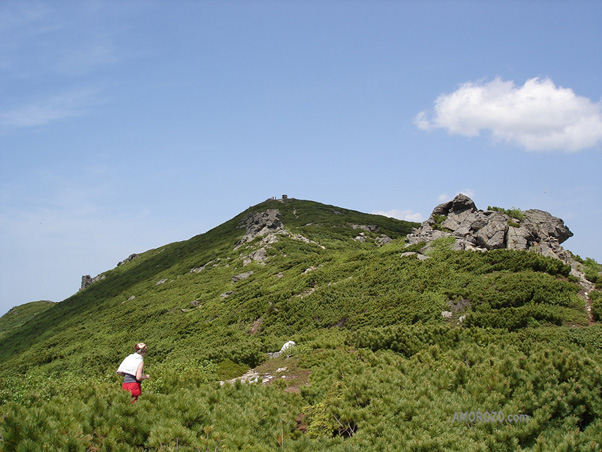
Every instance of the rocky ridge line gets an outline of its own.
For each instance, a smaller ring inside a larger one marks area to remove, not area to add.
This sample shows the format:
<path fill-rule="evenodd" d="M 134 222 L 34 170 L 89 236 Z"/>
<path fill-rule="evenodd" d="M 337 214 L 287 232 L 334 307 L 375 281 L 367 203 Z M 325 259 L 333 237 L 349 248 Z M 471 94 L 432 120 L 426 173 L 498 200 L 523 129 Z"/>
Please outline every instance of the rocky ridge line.
<path fill-rule="evenodd" d="M 572 254 L 559 245 L 574 235 L 562 220 L 542 210 L 532 209 L 510 215 L 505 210 L 478 210 L 472 199 L 463 194 L 459 194 L 451 201 L 437 205 L 427 220 L 406 237 L 407 246 L 426 242 L 426 246 L 418 254 L 418 258 L 427 258 L 424 254 L 432 241 L 442 237 L 455 237 L 454 249 L 482 251 L 497 249 L 525 250 L 561 260 L 571 266 L 571 274 L 579 279 L 584 291 L 589 293 L 593 288 L 593 284 L 585 279 L 582 264 L 575 260 Z"/>

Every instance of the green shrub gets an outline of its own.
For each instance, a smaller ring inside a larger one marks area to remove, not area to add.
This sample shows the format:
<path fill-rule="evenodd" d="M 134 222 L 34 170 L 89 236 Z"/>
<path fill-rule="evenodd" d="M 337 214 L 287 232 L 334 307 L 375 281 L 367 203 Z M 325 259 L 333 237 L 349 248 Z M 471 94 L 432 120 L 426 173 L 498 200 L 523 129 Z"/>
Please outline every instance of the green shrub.
<path fill-rule="evenodd" d="M 602 282 L 602 266 L 595 261 L 594 259 L 590 258 L 586 258 L 583 264 L 586 279 L 595 284 L 598 284 Z"/>
<path fill-rule="evenodd" d="M 516 220 L 521 221 L 525 219 L 525 215 L 523 211 L 521 209 L 514 207 L 511 209 L 505 209 L 500 207 L 492 206 L 488 206 L 488 210 L 494 211 L 506 214 L 507 215 L 511 218 Z"/>
<path fill-rule="evenodd" d="M 602 291 L 598 290 L 595 290 L 588 293 L 592 303 L 592 314 L 595 321 L 602 321 Z"/>
<path fill-rule="evenodd" d="M 432 225 L 433 229 L 438 230 L 443 230 L 442 224 L 447 218 L 447 216 L 443 215 L 433 215 L 434 224 Z"/>

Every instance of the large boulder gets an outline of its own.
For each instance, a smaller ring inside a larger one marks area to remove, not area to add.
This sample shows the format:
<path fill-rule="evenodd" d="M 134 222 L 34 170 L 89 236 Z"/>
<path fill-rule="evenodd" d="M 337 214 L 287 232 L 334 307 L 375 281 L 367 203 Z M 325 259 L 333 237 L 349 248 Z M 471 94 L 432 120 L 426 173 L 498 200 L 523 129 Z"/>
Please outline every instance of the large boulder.
<path fill-rule="evenodd" d="M 541 240 L 546 240 L 550 238 L 557 239 L 558 243 L 562 243 L 574 235 L 565 224 L 562 219 L 553 216 L 547 212 L 535 209 L 529 209 L 524 212 L 525 217 L 523 224 L 528 226 L 535 236 Z"/>
<path fill-rule="evenodd" d="M 519 218 L 513 218 L 505 212 L 498 210 L 478 210 L 472 200 L 467 195 L 459 194 L 453 200 L 439 205 L 435 208 L 427 221 L 407 236 L 408 245 L 423 242 L 430 242 L 438 238 L 446 236 L 454 236 L 457 240 L 457 249 L 476 249 L 487 250 L 504 248 L 526 250 L 544 243 L 560 244 L 573 235 L 561 219 L 553 216 L 547 212 L 533 209 L 522 212 Z M 549 247 L 539 248 L 547 250 Z"/>
<path fill-rule="evenodd" d="M 537 239 L 537 235 L 535 230 L 530 226 L 532 225 L 524 224 L 519 227 L 509 227 L 506 236 L 506 247 L 509 249 L 522 250 L 529 249 L 531 243 L 533 243 Z"/>
<path fill-rule="evenodd" d="M 505 247 L 506 239 L 506 233 L 509 227 L 508 222 L 509 217 L 506 215 L 495 211 L 493 214 L 488 216 L 488 220 L 484 226 L 475 230 L 476 241 L 477 245 L 487 249 L 499 249 Z"/>
<path fill-rule="evenodd" d="M 439 205 L 432 211 L 431 217 L 435 215 L 440 215 L 449 216 L 450 214 L 459 215 L 465 212 L 473 212 L 477 210 L 475 205 L 471 198 L 463 194 L 458 194 L 454 199 L 448 202 Z"/>

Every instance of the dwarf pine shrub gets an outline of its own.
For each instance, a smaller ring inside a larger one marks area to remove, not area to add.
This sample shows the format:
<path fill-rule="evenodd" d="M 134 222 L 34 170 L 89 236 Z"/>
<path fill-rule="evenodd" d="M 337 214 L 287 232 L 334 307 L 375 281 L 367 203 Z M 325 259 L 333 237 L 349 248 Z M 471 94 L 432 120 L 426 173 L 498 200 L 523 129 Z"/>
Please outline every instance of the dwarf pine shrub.
<path fill-rule="evenodd" d="M 589 296 L 591 300 L 592 306 L 592 314 L 595 321 L 602 321 L 602 291 L 598 290 L 593 290 L 595 291 L 590 292 Z"/>
<path fill-rule="evenodd" d="M 583 264 L 586 279 L 595 284 L 602 283 L 602 266 L 595 261 L 594 259 L 590 258 L 586 258 Z"/>

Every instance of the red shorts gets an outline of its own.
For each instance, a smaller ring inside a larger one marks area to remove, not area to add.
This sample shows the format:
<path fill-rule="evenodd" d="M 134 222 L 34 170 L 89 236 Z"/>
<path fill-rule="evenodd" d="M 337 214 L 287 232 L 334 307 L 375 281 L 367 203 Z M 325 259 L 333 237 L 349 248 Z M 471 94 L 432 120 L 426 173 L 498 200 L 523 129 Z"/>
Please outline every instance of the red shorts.
<path fill-rule="evenodd" d="M 132 403 L 136 401 L 139 395 L 141 395 L 141 384 L 138 382 L 132 382 L 130 383 L 123 383 L 122 385 L 122 389 L 127 391 L 131 393 L 133 398 Z"/>

